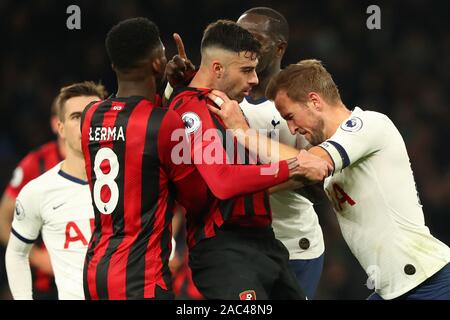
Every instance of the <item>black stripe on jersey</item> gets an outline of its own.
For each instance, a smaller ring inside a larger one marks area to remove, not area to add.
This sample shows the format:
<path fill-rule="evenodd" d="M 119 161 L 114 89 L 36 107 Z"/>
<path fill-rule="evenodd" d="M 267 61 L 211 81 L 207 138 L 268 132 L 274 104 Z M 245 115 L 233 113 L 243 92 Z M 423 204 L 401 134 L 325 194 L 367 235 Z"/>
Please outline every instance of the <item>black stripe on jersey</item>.
<path fill-rule="evenodd" d="M 220 201 L 219 206 L 219 208 L 220 210 L 224 221 L 228 220 L 231 216 L 235 202 L 235 200 L 233 199 L 227 199 L 229 200 L 224 200 Z"/>
<path fill-rule="evenodd" d="M 340 144 L 336 142 L 331 140 L 327 140 L 326 142 L 327 142 L 334 146 L 340 155 L 343 163 L 342 168 L 343 169 L 347 167 L 350 163 L 350 160 L 348 155 L 346 151 Z"/>
<path fill-rule="evenodd" d="M 236 163 L 235 160 L 234 148 L 227 148 L 226 142 L 229 138 L 230 139 L 232 140 L 230 142 L 234 144 L 234 139 L 231 133 L 227 135 L 227 131 L 225 129 L 217 119 L 215 115 L 214 114 L 210 112 L 210 115 L 216 127 L 219 132 L 218 132 L 222 139 L 222 144 L 225 151 L 226 149 L 227 156 L 229 160 L 233 163 Z"/>
<path fill-rule="evenodd" d="M 40 175 L 46 172 L 46 169 L 44 156 L 43 154 L 38 158 L 39 170 Z"/>
<path fill-rule="evenodd" d="M 271 209 L 270 205 L 269 194 L 268 192 L 264 192 L 263 195 L 264 206 L 266 210 L 268 216 L 271 216 Z"/>
<path fill-rule="evenodd" d="M 195 226 L 195 230 L 196 230 L 194 234 L 195 243 L 197 243 L 201 240 L 205 238 L 205 234 L 204 230 L 205 224 L 205 217 L 202 213 L 196 220 L 198 220 L 194 223 L 192 224 Z M 193 220 L 195 219 L 190 218 Z"/>
<path fill-rule="evenodd" d="M 172 221 L 173 216 L 174 204 L 174 197 L 169 193 L 167 208 L 165 214 L 165 221 L 164 225 L 165 227 L 162 235 L 161 244 L 162 251 L 161 252 L 161 259 L 163 262 L 163 266 L 162 273 L 164 281 L 166 284 L 169 291 L 172 291 L 172 281 L 171 274 L 168 263 L 171 252 L 168 247 L 171 242 L 172 236 L 171 230 L 169 227 Z"/>
<path fill-rule="evenodd" d="M 253 200 L 253 196 L 251 195 L 247 195 L 244 197 L 244 201 L 245 215 L 250 216 L 255 214 Z"/>
<path fill-rule="evenodd" d="M 147 122 L 147 126 L 145 136 L 145 141 L 141 171 L 142 178 L 141 185 L 141 229 L 137 238 L 133 245 L 130 249 L 127 267 L 126 278 L 126 296 L 136 298 L 144 298 L 145 274 L 145 270 L 152 267 L 146 264 L 145 257 L 146 258 L 147 245 L 153 231 L 155 220 L 155 214 L 158 208 L 157 204 L 160 191 L 160 163 L 158 153 L 158 132 L 163 118 L 167 110 L 160 108 L 154 108 L 151 113 Z"/>
<path fill-rule="evenodd" d="M 183 99 L 182 98 L 178 100 L 175 104 L 173 108 L 173 110 L 179 109 L 177 108 L 183 103 Z"/>
<path fill-rule="evenodd" d="M 244 196 L 244 203 L 245 215 L 248 216 L 255 215 L 254 204 L 253 199 L 253 195 L 249 194 L 251 195 L 248 195 Z M 250 156 L 249 151 L 245 148 L 240 147 L 242 148 L 238 148 L 240 151 L 238 156 L 243 158 L 246 165 L 250 164 Z"/>
<path fill-rule="evenodd" d="M 111 258 L 123 240 L 124 232 L 124 183 L 125 159 L 125 155 L 126 141 L 119 140 L 113 141 L 112 148 L 113 152 L 116 154 L 119 164 L 119 172 L 117 176 L 114 180 L 119 188 L 119 195 L 116 208 L 111 215 L 113 236 L 110 239 L 104 255 L 98 265 L 97 270 L 97 292 L 100 299 L 109 299 L 108 286 L 108 271 Z M 126 103 L 123 110 L 118 113 L 114 126 L 119 129 L 120 125 L 124 130 L 124 136 L 126 137 L 127 128 L 129 116 L 136 106 L 142 99 L 141 97 L 134 97 L 126 99 Z M 107 107 L 108 112 L 110 110 L 112 103 L 110 102 Z"/>

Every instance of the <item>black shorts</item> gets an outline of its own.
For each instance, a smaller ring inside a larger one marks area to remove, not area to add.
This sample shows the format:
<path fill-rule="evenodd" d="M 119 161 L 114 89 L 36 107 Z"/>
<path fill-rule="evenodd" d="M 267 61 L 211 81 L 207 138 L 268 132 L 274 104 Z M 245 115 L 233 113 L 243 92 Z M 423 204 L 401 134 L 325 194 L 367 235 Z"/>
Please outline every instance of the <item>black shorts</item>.
<path fill-rule="evenodd" d="M 223 227 L 217 231 L 216 236 L 201 241 L 191 249 L 189 262 L 192 272 L 194 282 L 198 289 L 206 299 L 246 300 L 285 299 L 305 299 L 305 296 L 299 286 L 295 276 L 289 266 L 289 252 L 280 241 L 275 238 L 272 228 L 262 229 L 258 228 Z"/>

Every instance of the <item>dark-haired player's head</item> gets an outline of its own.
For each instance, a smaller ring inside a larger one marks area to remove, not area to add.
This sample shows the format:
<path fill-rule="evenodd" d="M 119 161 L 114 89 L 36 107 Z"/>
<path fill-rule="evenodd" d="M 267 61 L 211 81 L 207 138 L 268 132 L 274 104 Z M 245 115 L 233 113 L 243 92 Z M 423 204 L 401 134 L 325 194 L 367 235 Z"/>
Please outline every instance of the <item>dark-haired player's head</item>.
<path fill-rule="evenodd" d="M 150 76 L 154 76 L 158 86 L 158 83 L 163 77 L 166 64 L 165 48 L 160 39 L 159 30 L 155 23 L 146 18 L 140 17 L 125 20 L 112 27 L 108 33 L 105 42 L 108 55 L 119 80 L 139 81 L 143 81 Z"/>
<path fill-rule="evenodd" d="M 212 88 L 220 90 L 226 93 L 230 98 L 242 101 L 243 97 L 249 94 L 251 88 L 258 83 L 258 79 L 255 70 L 258 60 L 260 45 L 250 32 L 239 26 L 235 22 L 227 20 L 219 20 L 208 25 L 204 32 L 201 44 L 201 50 L 202 60 L 200 68 L 206 72 L 210 78 Z"/>
<path fill-rule="evenodd" d="M 281 63 L 282 58 L 285 52 L 289 38 L 289 26 L 284 16 L 276 10 L 266 7 L 255 7 L 244 12 L 239 18 L 237 22 L 239 25 L 251 32 L 256 39 L 261 43 L 261 49 L 259 61 L 257 68 L 258 75 L 265 74 L 263 73 L 269 71 L 273 68 L 279 68 Z"/>

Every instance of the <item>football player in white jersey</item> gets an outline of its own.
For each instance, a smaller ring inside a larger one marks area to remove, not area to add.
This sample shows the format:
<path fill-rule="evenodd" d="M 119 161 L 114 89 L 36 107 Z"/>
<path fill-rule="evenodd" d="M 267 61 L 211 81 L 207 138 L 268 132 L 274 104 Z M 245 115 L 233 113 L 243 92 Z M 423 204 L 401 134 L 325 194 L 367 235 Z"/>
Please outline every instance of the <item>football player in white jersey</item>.
<path fill-rule="evenodd" d="M 94 216 L 89 188 L 87 181 L 83 154 L 81 150 L 81 144 L 80 117 L 83 110 L 89 102 L 103 99 L 106 93 L 103 86 L 90 82 L 84 82 L 75 84 L 62 88 L 58 97 L 58 107 L 59 119 L 58 132 L 61 137 L 65 139 L 66 159 L 42 175 L 28 183 L 18 195 L 10 238 L 7 248 L 5 259 L 9 285 L 14 299 L 32 299 L 32 286 L 29 259 L 29 254 L 33 241 L 41 234 L 49 253 L 55 276 L 59 299 L 84 299 L 83 284 L 83 265 L 88 243 L 90 239 Z"/>
<path fill-rule="evenodd" d="M 292 134 L 300 133 L 314 146 L 308 152 L 320 157 L 333 166 L 334 172 L 324 181 L 324 187 L 329 199 L 333 204 L 343 236 L 352 252 L 366 272 L 375 291 L 368 299 L 450 299 L 450 247 L 432 236 L 425 224 L 423 211 L 419 200 L 407 151 L 402 136 L 389 118 L 381 113 L 363 110 L 357 107 L 351 112 L 342 102 L 337 87 L 332 78 L 319 60 L 303 60 L 286 68 L 271 80 L 267 88 L 266 95 L 275 102 L 276 107 L 286 121 Z M 225 103 L 221 104 L 221 109 L 209 108 L 223 119 L 227 127 L 235 129 L 248 129 L 247 125 L 236 103 L 222 96 Z"/>
<path fill-rule="evenodd" d="M 298 134 L 292 136 L 285 121 L 277 110 L 273 102 L 265 97 L 266 88 L 270 80 L 281 71 L 281 62 L 287 46 L 289 35 L 289 27 L 284 15 L 270 8 L 264 7 L 255 7 L 244 12 L 239 18 L 237 23 L 251 32 L 261 44 L 259 60 L 256 70 L 260 83 L 252 89 L 249 96 L 245 97 L 240 106 L 246 117 L 252 129 L 265 129 L 269 137 L 289 146 L 299 149 L 304 149 L 308 144 L 305 138 Z M 291 266 L 301 287 L 309 299 L 313 298 L 320 279 L 323 267 L 324 244 L 322 230 L 319 224 L 318 217 L 314 209 L 312 202 L 293 190 L 282 190 L 271 194 L 270 201 L 273 217 L 272 225 L 276 236 L 289 250 Z"/>
<path fill-rule="evenodd" d="M 342 102 L 337 88 L 331 76 L 318 60 L 304 60 L 285 69 L 269 84 L 267 94 L 273 100 L 293 134 L 300 133 L 314 146 L 308 151 L 319 156 L 334 166 L 334 173 L 325 180 L 324 187 L 329 199 L 333 204 L 343 236 L 355 256 L 368 275 L 375 289 L 372 299 L 391 299 L 395 298 L 416 299 L 450 299 L 450 248 L 431 235 L 424 221 L 424 216 L 417 192 L 408 154 L 402 136 L 389 118 L 381 113 L 363 110 L 357 107 L 351 112 Z"/>

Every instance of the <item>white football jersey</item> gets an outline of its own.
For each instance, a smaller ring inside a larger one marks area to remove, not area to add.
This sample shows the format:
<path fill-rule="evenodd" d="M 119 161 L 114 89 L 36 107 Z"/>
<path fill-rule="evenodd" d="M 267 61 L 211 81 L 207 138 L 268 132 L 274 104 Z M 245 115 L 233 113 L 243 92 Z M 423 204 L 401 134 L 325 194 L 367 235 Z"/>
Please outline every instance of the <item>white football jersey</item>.
<path fill-rule="evenodd" d="M 273 217 L 273 221 L 272 225 L 276 236 L 289 250 L 291 260 L 296 259 L 311 259 L 319 257 L 324 251 L 324 244 L 322 231 L 315 211 L 311 202 L 306 198 L 291 190 L 285 190 L 270 195 L 270 201 Z M 273 102 L 264 98 L 257 101 L 253 101 L 246 97 L 240 105 L 249 122 L 250 127 L 256 129 L 266 129 L 269 137 L 282 143 L 298 149 L 304 148 L 308 143 L 304 137 L 300 135 L 292 135 L 290 132 L 286 122 L 280 115 Z"/>
<path fill-rule="evenodd" d="M 334 207 L 343 236 L 353 253 L 367 273 L 373 289 L 385 299 L 395 298 L 407 292 L 437 272 L 450 261 L 450 250 L 448 246 L 432 236 L 424 221 L 424 216 L 418 196 L 406 147 L 401 135 L 390 119 L 382 114 L 355 108 L 350 117 L 343 122 L 332 137 L 320 145 L 329 153 L 335 164 L 334 174 L 325 180 L 324 188 Z"/>
<path fill-rule="evenodd" d="M 94 222 L 94 215 L 88 183 L 60 171 L 61 163 L 60 163 L 42 175 L 28 183 L 19 193 L 16 204 L 16 210 L 12 226 L 14 235 L 23 241 L 30 242 L 36 239 L 40 232 L 50 256 L 58 292 L 59 299 L 84 299 L 83 282 L 83 265 Z"/>

